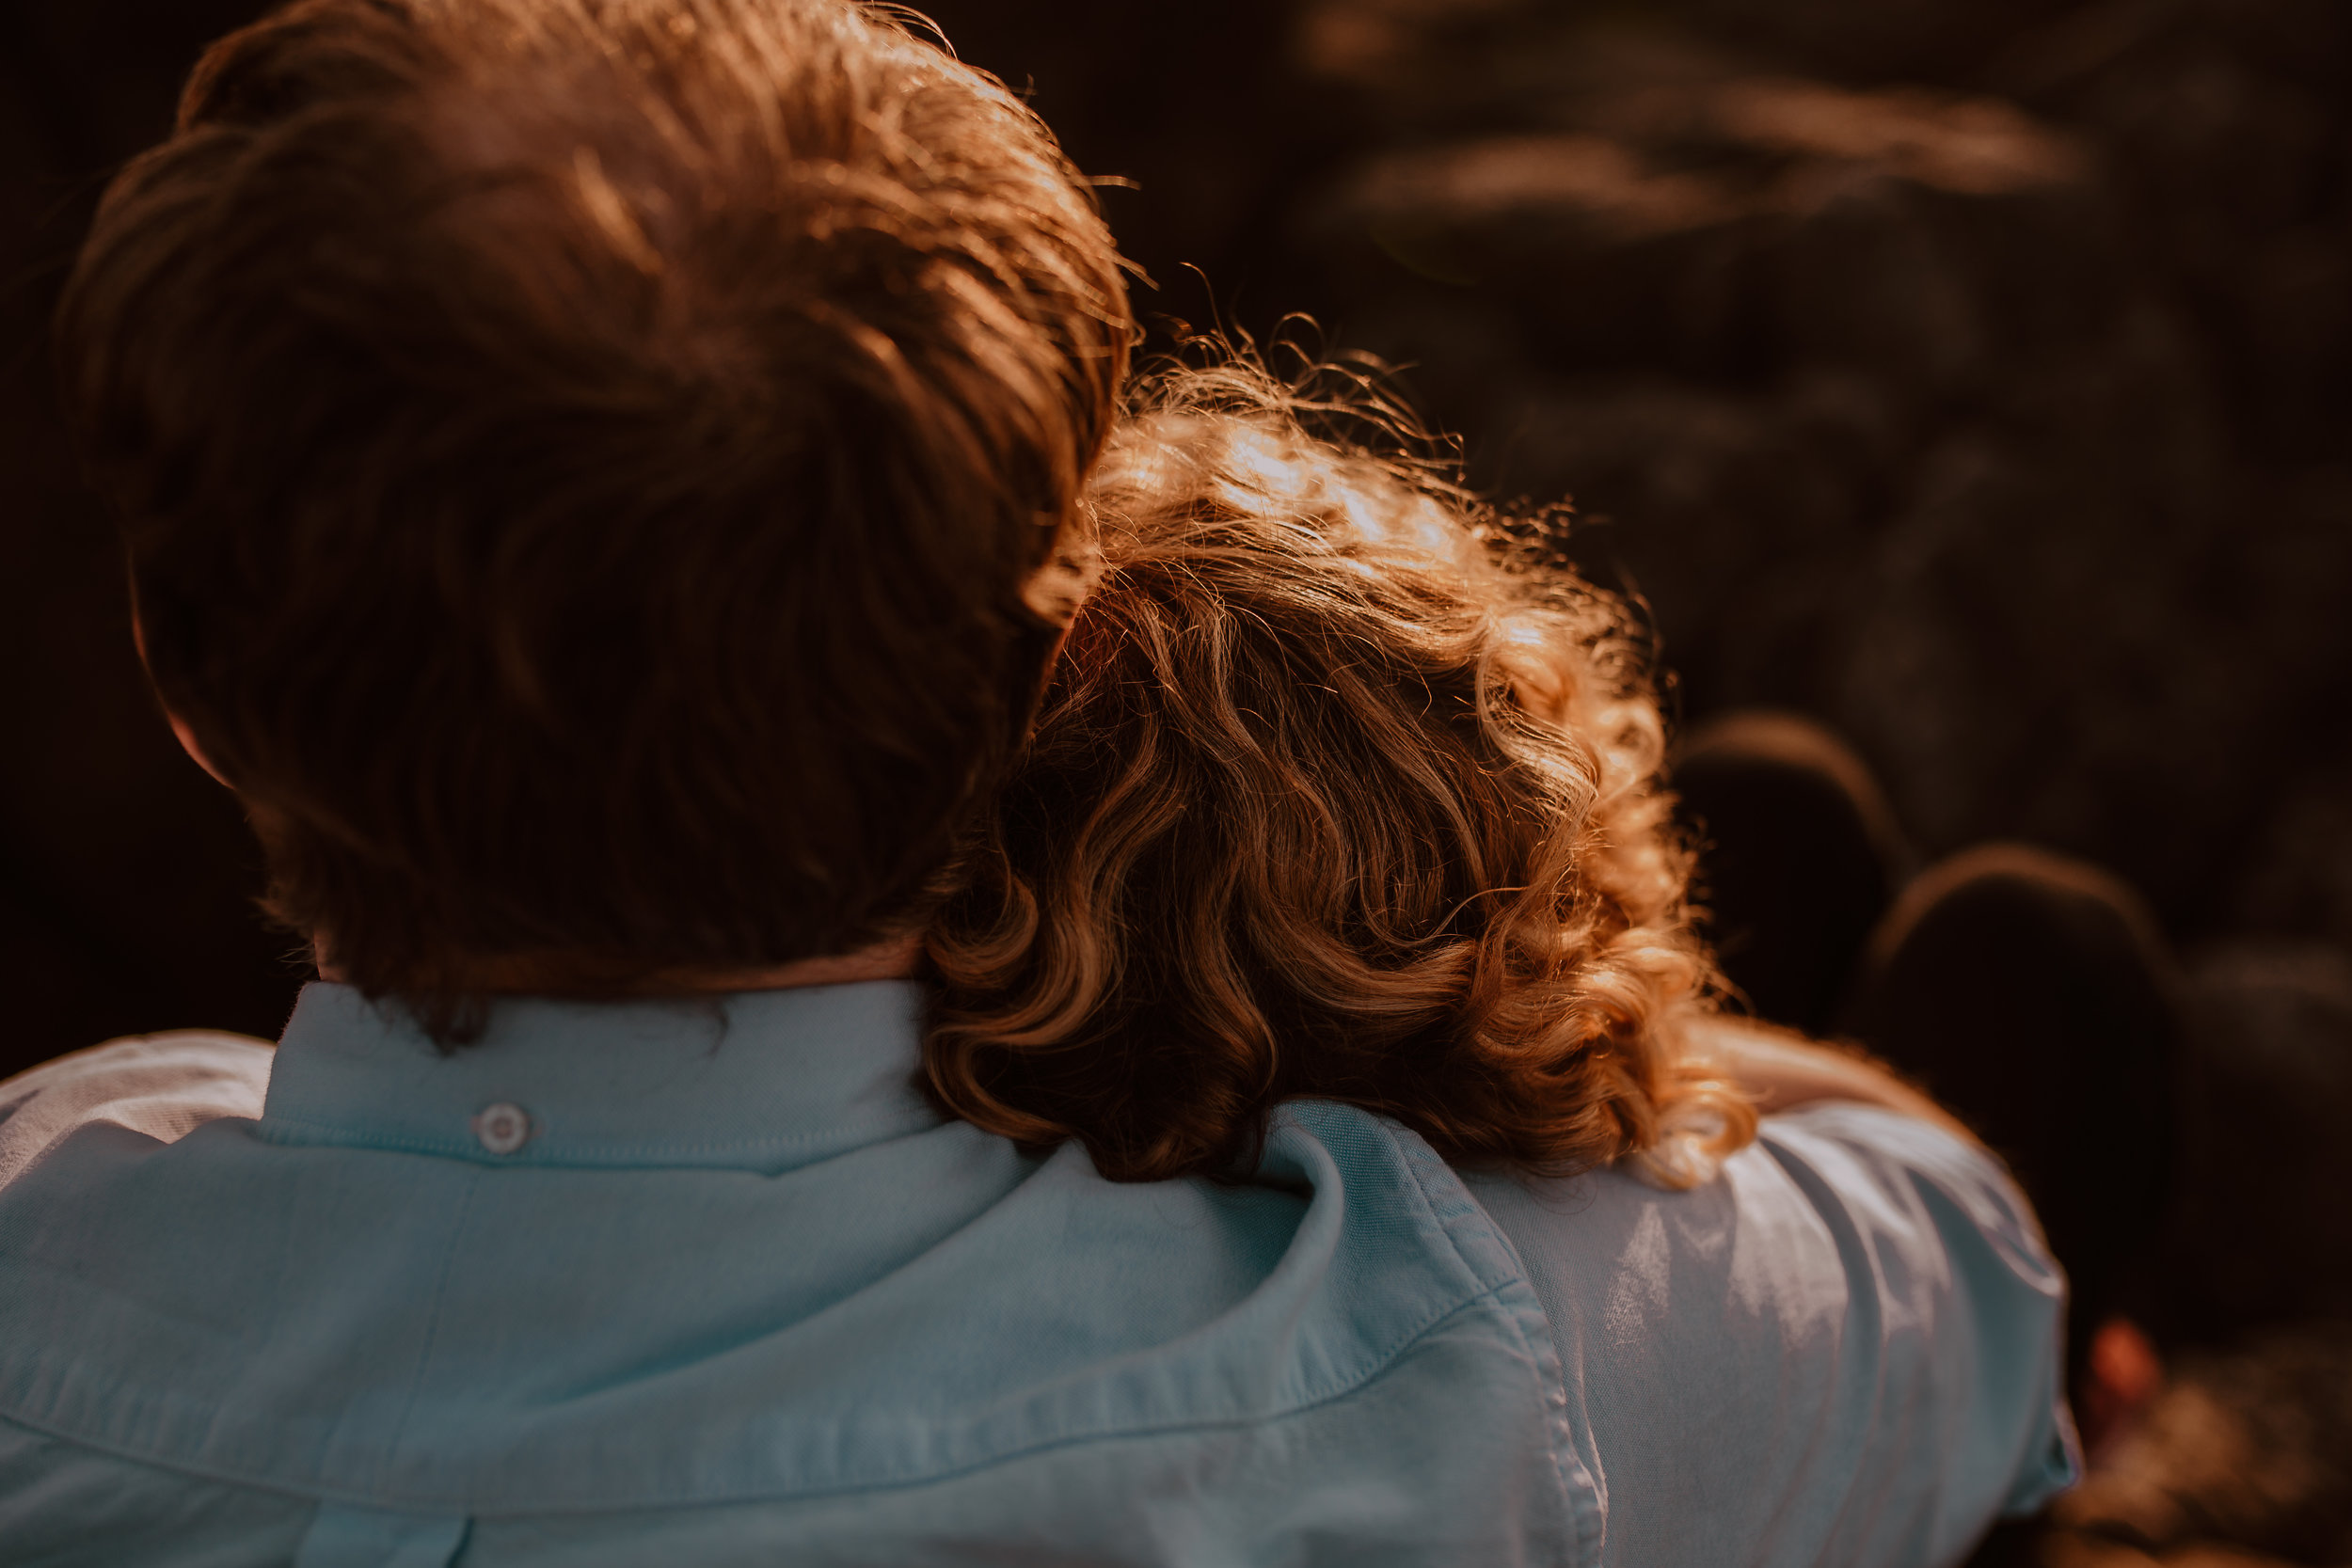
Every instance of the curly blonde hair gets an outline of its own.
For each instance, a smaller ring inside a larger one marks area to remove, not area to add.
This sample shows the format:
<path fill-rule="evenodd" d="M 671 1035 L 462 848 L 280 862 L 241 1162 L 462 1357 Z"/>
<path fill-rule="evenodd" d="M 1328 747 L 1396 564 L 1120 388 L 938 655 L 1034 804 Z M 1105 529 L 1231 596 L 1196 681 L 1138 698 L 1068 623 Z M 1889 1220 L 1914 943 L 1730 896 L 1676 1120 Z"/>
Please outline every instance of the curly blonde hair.
<path fill-rule="evenodd" d="M 1404 1122 L 1448 1159 L 1561 1174 L 1631 1158 L 1653 1180 L 1688 1186 L 1754 1134 L 1755 1112 L 1699 1053 L 1691 1022 L 1712 1006 L 1720 983 L 1684 908 L 1689 858 L 1659 779 L 1663 730 L 1645 659 L 1620 602 L 1565 570 L 1425 463 L 1311 435 L 1301 416 L 1350 411 L 1243 361 L 1162 372 L 1137 394 L 1089 488 L 1104 574 L 1075 615 L 1025 752 L 989 813 L 968 832 L 926 939 L 938 984 L 924 1051 L 928 1090 L 946 1112 L 1031 1147 L 1079 1139 L 1105 1177 L 1139 1180 L 1234 1170 L 1252 1158 L 1272 1106 L 1298 1096 L 1342 1101 Z"/>

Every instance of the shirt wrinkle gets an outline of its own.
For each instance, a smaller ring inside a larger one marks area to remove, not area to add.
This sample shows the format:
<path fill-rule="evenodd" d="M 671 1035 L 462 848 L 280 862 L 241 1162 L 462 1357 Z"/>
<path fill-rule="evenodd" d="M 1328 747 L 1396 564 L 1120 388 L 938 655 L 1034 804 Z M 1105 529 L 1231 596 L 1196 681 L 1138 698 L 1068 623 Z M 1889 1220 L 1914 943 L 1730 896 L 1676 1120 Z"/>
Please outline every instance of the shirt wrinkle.
<path fill-rule="evenodd" d="M 389 1490 L 390 1479 L 395 1472 L 407 1429 L 432 1367 L 434 1352 L 450 1279 L 457 1265 L 459 1248 L 482 1178 L 478 1172 L 469 1180 L 449 1225 L 448 1234 L 435 1275 L 435 1286 L 423 1312 L 423 1332 L 400 1413 L 389 1425 L 378 1471 L 378 1491 Z"/>
<path fill-rule="evenodd" d="M 922 991 L 909 982 L 726 997 L 695 1006 L 501 1003 L 482 1045 L 449 1055 L 343 987 L 310 987 L 278 1050 L 212 1036 L 104 1046 L 0 1086 L 0 1539 L 115 1567 L 99 1542 L 168 1521 L 189 1562 L 235 1559 L 239 1528 L 382 1567 L 459 1551 L 469 1568 L 877 1562 L 945 1568 L 984 1549 L 1002 1560 L 1411 1568 L 1436 1562 L 1706 1568 L 1735 1562 L 1934 1568 L 2006 1501 L 2040 1500 L 2074 1464 L 2054 1379 L 2058 1279 L 1998 1167 L 1931 1131 L 1881 1114 L 1775 1117 L 1712 1190 L 1669 1196 L 1605 1169 L 1565 1182 L 1461 1175 L 1399 1125 L 1327 1101 L 1284 1106 L 1251 1182 L 1107 1183 L 1073 1145 L 1041 1159 L 931 1111 L 916 1091 Z M 103 1495 L 103 1518 L 44 1513 L 40 1497 Z M 1706 1474 L 1707 1513 L 1677 1507 L 1680 1476 Z M 1974 1334 L 2012 1350 L 2000 1365 L 1976 1355 Z M 486 1106 L 522 1112 L 482 1131 Z"/>

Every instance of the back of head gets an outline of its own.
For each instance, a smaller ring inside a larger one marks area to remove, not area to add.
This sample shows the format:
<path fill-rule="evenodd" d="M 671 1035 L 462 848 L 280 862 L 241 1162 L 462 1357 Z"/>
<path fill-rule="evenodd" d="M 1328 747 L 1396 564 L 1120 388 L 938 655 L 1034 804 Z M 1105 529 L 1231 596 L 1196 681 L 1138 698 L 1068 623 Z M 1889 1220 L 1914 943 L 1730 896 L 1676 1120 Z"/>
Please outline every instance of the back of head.
<path fill-rule="evenodd" d="M 904 925 L 961 817 L 1018 739 L 1053 634 L 1023 603 L 1105 434 L 1131 332 L 1115 253 L 1088 193 L 1039 122 L 1006 90 L 876 9 L 836 0 L 306 0 L 215 46 L 188 86 L 175 135 L 123 173 L 104 203 L 60 317 L 66 384 L 98 470 L 125 512 L 143 643 L 160 693 L 250 808 L 271 857 L 274 912 L 322 940 L 347 979 L 419 1001 L 446 1022 L 482 960 L 521 957 L 584 984 L 681 967 L 751 968 L 853 948 Z"/>
<path fill-rule="evenodd" d="M 1428 469 L 1316 438 L 1300 421 L 1305 396 L 1239 364 L 1168 377 L 1117 434 L 1092 489 L 1107 571 L 1077 615 L 1025 757 L 968 843 L 928 942 L 942 982 L 927 1048 L 930 1085 L 943 1105 L 993 1131 L 1034 1144 L 1078 1138 L 1106 1175 L 1137 1180 L 1232 1167 L 1285 1097 L 1339 1099 L 1404 1120 L 1449 1158 L 1564 1172 L 1656 1150 L 1646 1167 L 1673 1184 L 1692 1180 L 1754 1129 L 1754 1113 L 1699 1063 L 1684 1027 L 1709 997 L 1713 972 L 1684 914 L 1687 861 L 1659 784 L 1662 728 L 1644 661 L 1615 602 L 1502 531 Z"/>

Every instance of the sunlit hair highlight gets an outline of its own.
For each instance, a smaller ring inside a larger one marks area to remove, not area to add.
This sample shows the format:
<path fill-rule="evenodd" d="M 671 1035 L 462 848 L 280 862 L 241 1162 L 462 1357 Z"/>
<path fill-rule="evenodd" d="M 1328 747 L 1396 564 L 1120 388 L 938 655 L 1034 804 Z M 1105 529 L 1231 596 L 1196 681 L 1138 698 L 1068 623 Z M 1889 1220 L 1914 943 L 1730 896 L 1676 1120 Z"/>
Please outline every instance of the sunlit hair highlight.
<path fill-rule="evenodd" d="M 927 1085 L 945 1110 L 1026 1145 L 1080 1140 L 1105 1176 L 1135 1180 L 1233 1169 L 1250 1160 L 1273 1105 L 1292 1097 L 1336 1099 L 1399 1119 L 1450 1159 L 1559 1174 L 1627 1160 L 1667 1185 L 1691 1185 L 1754 1134 L 1755 1112 L 1697 1052 L 1691 1023 L 1710 1008 L 1719 982 L 1685 915 L 1688 860 L 1659 778 L 1664 737 L 1646 661 L 1621 603 L 1555 563 L 1537 537 L 1474 505 L 1435 464 L 1321 437 L 1309 421 L 1396 429 L 1356 384 L 1327 397 L 1331 373 L 1285 385 L 1247 361 L 1224 359 L 1145 383 L 1089 487 L 1104 575 L 1076 616 L 1027 752 L 994 807 L 968 833 L 928 942 L 939 986 L 926 1044 Z"/>

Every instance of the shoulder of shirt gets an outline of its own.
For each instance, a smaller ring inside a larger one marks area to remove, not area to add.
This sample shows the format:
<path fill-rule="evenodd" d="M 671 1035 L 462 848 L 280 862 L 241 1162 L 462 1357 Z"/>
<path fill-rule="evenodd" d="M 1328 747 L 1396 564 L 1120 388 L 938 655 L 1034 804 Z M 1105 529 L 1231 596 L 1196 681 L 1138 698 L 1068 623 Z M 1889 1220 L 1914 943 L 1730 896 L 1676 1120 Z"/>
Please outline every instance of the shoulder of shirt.
<path fill-rule="evenodd" d="M 1058 1323 L 1073 1302 L 1115 1301 L 1146 1253 L 1173 1269 L 1229 1231 L 1199 1220 L 1229 1205 L 1224 1187 L 1105 1182 L 1066 1156 L 1009 1190 L 1002 1212 L 1035 1211 L 1028 1231 L 1129 1243 L 1089 1274 L 1079 1258 L 1017 1257 L 960 1243 L 969 1225 L 920 1256 L 921 1267 L 863 1284 L 874 1309 L 783 1318 L 711 1357 L 663 1361 L 582 1402 L 578 1421 L 553 1420 L 530 1400 L 464 1383 L 425 1396 L 416 1424 L 446 1435 L 388 1468 L 366 1444 L 345 1452 L 287 1439 L 290 1423 L 268 1379 L 197 1407 L 171 1356 L 139 1358 L 101 1326 L 63 1322 L 28 1295 L 1 1317 L 0 1417 L 88 1450 L 225 1482 L 408 1511 L 513 1514 L 852 1497 L 1032 1466 L 1048 1490 L 1100 1469 L 1105 1490 L 1148 1497 L 1173 1474 L 1248 1453 L 1278 1490 L 1309 1484 L 1352 1498 L 1374 1472 L 1395 1488 L 1480 1498 L 1469 1513 L 1533 1516 L 1525 1528 L 1550 1541 L 1596 1532 L 1597 1505 L 1567 1437 L 1555 1348 L 1515 1252 L 1447 1165 L 1409 1132 L 1350 1107 L 1303 1101 L 1275 1117 L 1258 1180 L 1309 1208 L 1279 1257 L 1238 1299 L 1171 1338 L 1098 1346 L 1120 1336 L 1039 1334 L 1026 1357 L 974 1357 L 958 1338 L 979 1314 Z M 209 1042 L 128 1042 L 48 1069 L 51 1093 L 86 1079 L 121 1085 L 135 1060 L 161 1055 L 182 1063 L 156 1091 L 184 1107 L 190 1080 L 215 1071 L 215 1101 L 261 1101 L 268 1049 L 218 1037 Z M 247 1179 L 286 1185 L 267 1165 L 342 1157 L 246 1139 L 215 1144 Z M 877 1380 L 853 1343 L 852 1320 L 887 1322 L 898 1372 Z M 1201 1215 L 1183 1219 L 1185 1195 L 1201 1197 Z M 103 1386 L 104 1398 L 62 1397 Z"/>
<path fill-rule="evenodd" d="M 2036 1213 L 2003 1162 L 1988 1148 L 1940 1125 L 1883 1107 L 1851 1101 L 1826 1101 L 1763 1118 L 1757 1143 L 1785 1167 L 1796 1162 L 1836 1187 L 1859 1182 L 1932 1192 L 1988 1240 L 2016 1250 L 2034 1271 L 2057 1277 Z"/>
<path fill-rule="evenodd" d="M 123 1037 L 57 1057 L 0 1082 L 0 1184 L 12 1179 L 74 1129 L 94 1120 L 111 1122 L 166 1142 L 172 1142 L 204 1122 L 228 1117 L 259 1117 L 266 1091 L 275 1048 L 263 1040 L 223 1032 L 189 1030 Z"/>
<path fill-rule="evenodd" d="M 1932 1121 L 1886 1107 L 1860 1101 L 1832 1100 L 1814 1102 L 1762 1117 L 1758 1141 L 1770 1147 L 1794 1145 L 1835 1145 L 1873 1163 L 1914 1166 L 2006 1182 L 2010 1179 L 1998 1158 L 1979 1144 Z"/>

